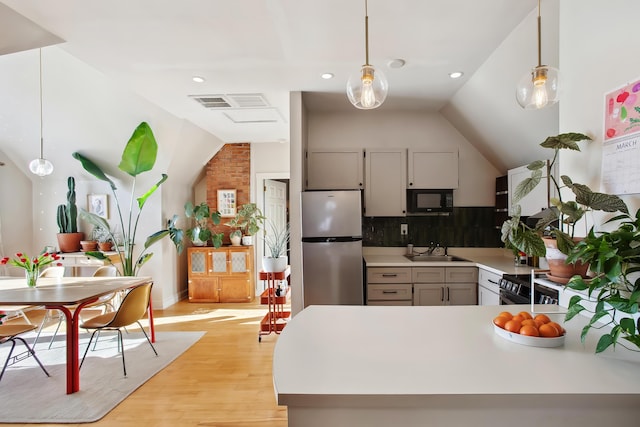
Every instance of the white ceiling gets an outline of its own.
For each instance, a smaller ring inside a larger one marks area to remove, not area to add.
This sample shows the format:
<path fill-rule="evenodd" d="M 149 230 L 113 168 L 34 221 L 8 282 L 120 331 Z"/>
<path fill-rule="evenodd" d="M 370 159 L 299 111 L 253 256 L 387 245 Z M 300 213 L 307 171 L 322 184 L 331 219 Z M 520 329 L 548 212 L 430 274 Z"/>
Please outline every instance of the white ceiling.
<path fill-rule="evenodd" d="M 304 98 L 309 110 L 352 108 L 346 99 L 345 88 L 349 75 L 364 63 L 364 0 L 73 0 L 0 0 L 10 8 L 0 7 L 0 54 L 49 45 L 64 40 L 60 46 L 74 56 L 177 116 L 188 120 L 217 136 L 225 142 L 249 141 L 254 142 L 289 140 L 289 91 L 312 92 Z M 407 108 L 440 109 L 509 34 L 537 5 L 536 0 L 368 0 L 370 63 L 385 72 L 389 81 L 389 95 L 382 109 Z M 204 109 L 192 95 L 262 94 L 268 105 L 264 109 L 215 111 Z M 404 68 L 392 69 L 386 65 L 396 57 L 406 61 Z M 465 77 L 452 81 L 447 74 L 453 71 L 464 71 Z M 324 80 L 319 76 L 327 71 L 336 75 L 332 80 Z M 199 84 L 191 80 L 195 74 L 207 80 Z M 27 19 L 12 14 L 11 9 Z"/>

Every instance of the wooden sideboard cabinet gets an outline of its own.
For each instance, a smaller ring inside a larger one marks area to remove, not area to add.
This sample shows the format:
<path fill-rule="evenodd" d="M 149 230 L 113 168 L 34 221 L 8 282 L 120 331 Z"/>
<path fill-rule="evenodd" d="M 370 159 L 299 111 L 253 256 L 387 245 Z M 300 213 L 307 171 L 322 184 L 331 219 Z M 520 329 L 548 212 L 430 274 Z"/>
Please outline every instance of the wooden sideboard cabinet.
<path fill-rule="evenodd" d="M 255 297 L 255 280 L 253 270 L 253 246 L 226 246 L 221 248 L 205 247 L 188 247 L 188 292 L 189 302 L 252 302 Z"/>

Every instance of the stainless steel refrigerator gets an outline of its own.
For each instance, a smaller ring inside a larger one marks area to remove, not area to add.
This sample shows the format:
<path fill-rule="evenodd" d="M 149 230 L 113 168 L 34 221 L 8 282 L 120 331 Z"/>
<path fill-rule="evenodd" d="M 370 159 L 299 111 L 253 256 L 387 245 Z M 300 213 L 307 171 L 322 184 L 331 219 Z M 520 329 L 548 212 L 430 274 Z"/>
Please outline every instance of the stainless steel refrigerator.
<path fill-rule="evenodd" d="M 361 192 L 357 190 L 351 191 L 315 191 L 303 192 L 301 196 L 302 230 L 304 307 L 311 305 L 363 305 L 364 301 L 363 277 Z"/>

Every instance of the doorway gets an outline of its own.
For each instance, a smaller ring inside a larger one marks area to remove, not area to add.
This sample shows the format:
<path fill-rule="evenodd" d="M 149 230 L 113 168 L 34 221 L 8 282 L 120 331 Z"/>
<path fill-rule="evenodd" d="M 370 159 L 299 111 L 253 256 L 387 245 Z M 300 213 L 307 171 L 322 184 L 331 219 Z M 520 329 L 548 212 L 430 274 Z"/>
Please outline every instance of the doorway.
<path fill-rule="evenodd" d="M 289 220 L 289 173 L 263 173 L 261 174 L 256 174 L 256 204 L 266 218 L 265 223 L 266 227 L 270 221 L 275 227 L 285 227 Z M 256 281 L 258 293 L 264 291 L 264 284 L 259 279 L 259 273 L 262 269 L 262 258 L 265 254 L 264 231 L 261 231 L 258 235 L 259 237 L 255 243 L 256 249 Z"/>

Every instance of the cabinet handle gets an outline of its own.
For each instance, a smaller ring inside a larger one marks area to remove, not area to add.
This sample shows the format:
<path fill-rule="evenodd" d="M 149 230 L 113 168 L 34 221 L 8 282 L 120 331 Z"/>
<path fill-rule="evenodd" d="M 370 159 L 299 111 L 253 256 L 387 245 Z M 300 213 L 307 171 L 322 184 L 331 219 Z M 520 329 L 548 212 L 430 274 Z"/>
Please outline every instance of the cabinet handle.
<path fill-rule="evenodd" d="M 444 301 L 444 287 L 441 287 L 441 301 Z"/>
<path fill-rule="evenodd" d="M 397 277 L 397 274 L 395 273 L 384 273 L 383 272 L 382 277 Z"/>
<path fill-rule="evenodd" d="M 497 285 L 498 283 L 499 282 L 489 279 L 487 279 L 488 281 L 489 282 Z"/>
<path fill-rule="evenodd" d="M 449 295 L 449 289 L 447 286 L 446 290 L 447 288 L 447 296 L 446 300 L 448 301 L 450 300 Z"/>
<path fill-rule="evenodd" d="M 396 294 L 399 292 L 395 290 L 393 291 L 391 291 L 383 290 L 382 293 L 385 294 Z"/>

